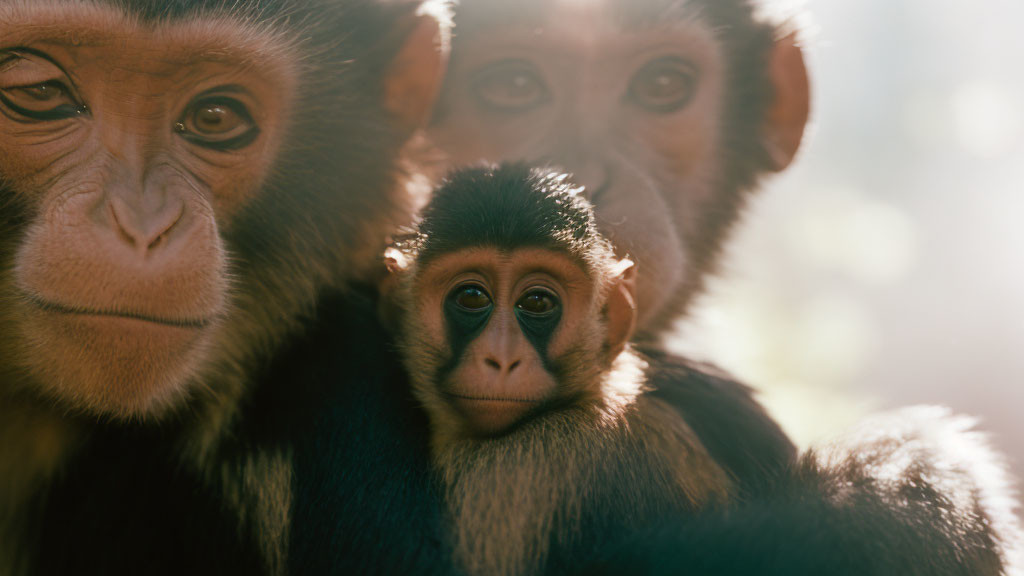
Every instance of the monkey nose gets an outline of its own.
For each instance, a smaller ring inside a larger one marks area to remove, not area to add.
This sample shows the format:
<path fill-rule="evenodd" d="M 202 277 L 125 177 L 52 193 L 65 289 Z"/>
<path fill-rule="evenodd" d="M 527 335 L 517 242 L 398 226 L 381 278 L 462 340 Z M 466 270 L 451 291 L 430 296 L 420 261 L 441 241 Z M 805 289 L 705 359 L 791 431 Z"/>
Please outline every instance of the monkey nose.
<path fill-rule="evenodd" d="M 142 256 L 156 248 L 182 218 L 185 210 L 184 202 L 177 198 L 167 198 L 160 207 L 150 210 L 132 206 L 122 198 L 113 195 L 107 200 L 113 222 L 113 227 L 123 241 Z"/>
<path fill-rule="evenodd" d="M 510 374 L 521 364 L 521 360 L 503 361 L 494 356 L 484 357 L 484 363 L 488 368 L 501 374 Z"/>

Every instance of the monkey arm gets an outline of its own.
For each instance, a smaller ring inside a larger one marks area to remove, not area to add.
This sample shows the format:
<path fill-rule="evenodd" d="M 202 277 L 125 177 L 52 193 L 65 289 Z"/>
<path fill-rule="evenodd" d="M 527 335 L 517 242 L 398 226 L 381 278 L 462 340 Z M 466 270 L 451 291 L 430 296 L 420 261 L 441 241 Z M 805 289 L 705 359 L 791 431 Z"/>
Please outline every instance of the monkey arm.
<path fill-rule="evenodd" d="M 848 575 L 980 575 L 1017 574 L 1022 536 L 1014 514 L 1015 502 L 1003 478 L 1001 460 L 989 450 L 980 436 L 966 429 L 965 422 L 935 410 L 917 408 L 869 422 L 832 445 L 805 454 L 796 466 L 775 480 L 764 492 L 726 512 L 709 511 L 692 519 L 680 519 L 631 536 L 592 573 L 620 573 L 619 567 L 640 574 L 698 573 L 712 575 L 741 574 L 776 575 L 813 574 Z"/>
<path fill-rule="evenodd" d="M 376 297 L 370 292 L 353 291 L 323 298 L 318 309 L 316 328 L 296 340 L 269 376 L 270 382 L 288 382 L 287 395 L 303 403 L 286 411 L 292 415 L 282 436 L 288 436 L 294 456 L 293 498 L 290 528 L 289 573 L 307 576 L 321 574 L 448 574 L 453 571 L 447 554 L 440 496 L 429 477 L 427 420 L 408 392 L 407 378 L 389 338 L 376 318 Z M 281 406 L 289 399 L 263 400 L 262 406 Z M 296 395 L 296 387 L 305 389 Z"/>

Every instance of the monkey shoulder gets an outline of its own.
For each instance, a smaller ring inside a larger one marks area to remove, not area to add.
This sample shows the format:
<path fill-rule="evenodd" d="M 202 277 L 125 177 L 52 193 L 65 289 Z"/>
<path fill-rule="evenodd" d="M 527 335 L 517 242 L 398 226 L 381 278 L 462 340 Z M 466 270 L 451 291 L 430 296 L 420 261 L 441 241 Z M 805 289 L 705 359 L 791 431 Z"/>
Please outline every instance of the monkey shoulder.
<path fill-rule="evenodd" d="M 644 348 L 639 350 L 648 362 L 648 394 L 670 405 L 680 413 L 713 459 L 737 482 L 741 495 L 757 491 L 771 479 L 793 465 L 797 457 L 796 447 L 778 424 L 755 398 L 752 389 L 732 379 L 719 369 L 653 348 Z"/>

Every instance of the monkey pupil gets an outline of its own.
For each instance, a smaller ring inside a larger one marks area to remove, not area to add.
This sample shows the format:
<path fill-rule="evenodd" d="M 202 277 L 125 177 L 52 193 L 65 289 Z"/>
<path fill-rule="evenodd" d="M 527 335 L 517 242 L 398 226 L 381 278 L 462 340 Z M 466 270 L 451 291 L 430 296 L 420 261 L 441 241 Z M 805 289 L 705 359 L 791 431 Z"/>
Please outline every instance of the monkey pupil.
<path fill-rule="evenodd" d="M 687 104 L 693 95 L 696 80 L 692 65 L 674 58 L 662 58 L 649 63 L 641 69 L 630 83 L 629 96 L 635 103 L 651 111 L 665 113 L 673 111 Z"/>
<path fill-rule="evenodd" d="M 197 123 L 201 128 L 215 130 L 222 129 L 228 111 L 221 107 L 209 107 L 201 110 L 197 116 Z"/>
<path fill-rule="evenodd" d="M 487 105 L 508 112 L 527 110 L 541 103 L 546 97 L 547 89 L 543 81 L 529 64 L 519 61 L 504 61 L 489 67 L 482 72 L 474 83 L 473 89 L 477 98 Z"/>
<path fill-rule="evenodd" d="M 652 82 L 648 85 L 646 94 L 647 98 L 658 101 L 671 99 L 679 95 L 685 88 L 685 79 L 678 73 L 663 72 L 655 77 Z"/>
<path fill-rule="evenodd" d="M 553 297 L 548 294 L 541 292 L 533 292 L 524 296 L 517 304 L 519 308 L 529 313 L 536 314 L 544 314 L 552 311 L 558 305 Z"/>
<path fill-rule="evenodd" d="M 455 298 L 456 303 L 462 307 L 471 310 L 479 310 L 490 306 L 490 298 L 479 287 L 466 287 L 459 291 Z"/>
<path fill-rule="evenodd" d="M 510 101 L 519 102 L 530 101 L 534 99 L 539 91 L 537 84 L 531 77 L 521 74 L 514 75 L 505 88 L 503 96 Z"/>
<path fill-rule="evenodd" d="M 30 97 L 38 101 L 49 101 L 59 96 L 61 92 L 61 88 L 48 84 L 42 84 L 34 86 L 28 87 L 23 90 Z"/>

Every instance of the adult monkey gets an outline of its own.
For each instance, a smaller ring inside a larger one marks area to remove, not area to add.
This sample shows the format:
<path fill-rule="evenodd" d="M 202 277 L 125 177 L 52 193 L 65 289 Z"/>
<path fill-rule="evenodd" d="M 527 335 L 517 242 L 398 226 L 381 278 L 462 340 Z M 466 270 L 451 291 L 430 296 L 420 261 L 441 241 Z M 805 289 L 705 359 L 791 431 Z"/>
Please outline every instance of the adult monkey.
<path fill-rule="evenodd" d="M 682 314 L 712 268 L 726 234 L 760 175 L 786 168 L 797 152 L 808 116 L 809 88 L 801 51 L 794 37 L 755 17 L 751 0 L 612 0 L 503 3 L 489 0 L 468 0 L 457 7 L 451 66 L 429 133 L 454 164 L 508 160 L 554 163 L 570 171 L 588 190 L 604 232 L 621 251 L 639 262 L 639 328 L 650 338 Z"/>
<path fill-rule="evenodd" d="M 726 234 L 760 175 L 785 168 L 797 152 L 808 115 L 808 84 L 800 48 L 784 28 L 757 16 L 753 0 L 616 0 L 501 3 L 487 0 L 467 0 L 457 10 L 451 69 L 430 132 L 453 164 L 521 159 L 559 164 L 589 187 L 604 234 L 639 263 L 640 326 L 650 341 L 682 312 L 712 268 Z M 978 466 L 935 440 L 938 436 L 973 445 L 955 423 L 930 414 L 918 414 L 884 423 L 877 437 L 855 434 L 827 457 L 810 454 L 781 477 L 767 471 L 787 468 L 784 450 L 747 468 L 769 480 L 770 488 L 730 515 L 713 513 L 667 527 L 653 543 L 643 534 L 607 572 L 643 569 L 667 573 L 766 574 L 1012 573 L 1020 535 L 995 457 L 978 445 Z M 650 349 L 656 369 L 676 374 L 654 379 L 656 394 L 675 397 L 684 411 L 702 373 L 659 351 Z M 740 442 L 750 442 L 751 430 L 694 429 L 716 458 Z M 738 422 L 734 398 L 720 393 L 731 384 L 718 382 L 704 399 L 728 422 Z M 687 422 L 701 424 L 709 418 L 691 410 Z M 740 461 L 755 452 L 740 447 Z"/>
<path fill-rule="evenodd" d="M 0 324 L 0 574 L 284 572 L 292 501 L 304 421 L 302 387 L 287 379 L 261 374 L 294 332 L 315 332 L 311 319 L 333 291 L 370 278 L 387 230 L 407 218 L 410 201 L 397 186 L 402 146 L 428 114 L 443 67 L 443 7 L 413 0 L 258 1 L 225 3 L 218 0 L 0 0 Z M 344 408 L 388 415 L 363 441 L 379 459 L 346 470 L 354 487 L 407 462 L 392 445 L 405 413 L 369 393 L 369 405 Z M 363 318 L 337 312 L 331 319 L 358 332 Z M 394 498 L 415 502 L 415 486 Z M 354 375 L 357 396 L 371 385 Z"/>

